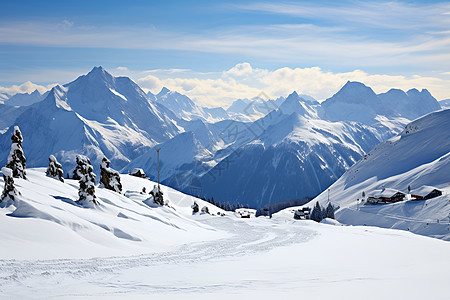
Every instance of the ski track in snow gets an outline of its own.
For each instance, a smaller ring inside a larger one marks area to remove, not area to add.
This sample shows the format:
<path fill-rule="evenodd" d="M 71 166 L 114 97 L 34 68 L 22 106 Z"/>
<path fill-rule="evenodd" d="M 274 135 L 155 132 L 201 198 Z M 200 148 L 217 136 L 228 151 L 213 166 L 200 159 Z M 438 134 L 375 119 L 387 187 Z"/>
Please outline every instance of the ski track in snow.
<path fill-rule="evenodd" d="M 198 291 L 206 289 L 210 292 L 216 290 L 227 290 L 233 286 L 212 284 L 214 285 L 190 286 L 178 287 L 171 285 L 145 284 L 141 281 L 115 282 L 112 278 L 136 268 L 142 268 L 168 264 L 172 265 L 189 264 L 194 268 L 195 264 L 207 261 L 228 259 L 232 257 L 241 257 L 263 252 L 267 252 L 275 248 L 306 242 L 318 234 L 313 230 L 291 224 L 285 226 L 272 220 L 270 225 L 264 220 L 253 220 L 249 222 L 242 220 L 232 220 L 228 217 L 221 218 L 215 217 L 202 220 L 204 223 L 232 233 L 232 237 L 212 241 L 186 244 L 173 251 L 167 252 L 125 257 L 117 257 L 86 259 L 39 260 L 35 261 L 6 260 L 0 261 L 0 288 L 4 294 L 14 297 L 21 295 L 31 295 L 39 289 L 39 295 L 62 297 L 79 296 L 96 296 L 78 289 L 75 293 L 71 288 L 71 294 L 60 294 L 59 289 L 54 289 L 54 285 L 72 284 L 68 281 L 84 282 L 94 286 L 106 289 L 112 294 L 122 294 L 137 291 L 141 293 L 158 293 L 162 292 L 179 293 Z M 239 285 L 248 287 L 254 284 L 250 282 L 240 282 Z M 105 295 L 104 291 L 100 291 L 98 295 Z"/>

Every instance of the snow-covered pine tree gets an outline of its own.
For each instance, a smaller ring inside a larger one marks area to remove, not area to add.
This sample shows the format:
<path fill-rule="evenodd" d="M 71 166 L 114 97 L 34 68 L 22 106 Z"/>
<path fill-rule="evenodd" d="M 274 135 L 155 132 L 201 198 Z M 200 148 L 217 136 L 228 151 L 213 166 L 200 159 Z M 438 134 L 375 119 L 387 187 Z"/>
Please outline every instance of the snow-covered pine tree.
<path fill-rule="evenodd" d="M 4 184 L 4 189 L 1 196 L 0 203 L 5 204 L 6 204 L 10 201 L 14 201 L 16 196 L 20 194 L 16 189 L 14 185 L 13 172 L 10 168 L 4 167 L 1 170 L 3 174 Z"/>
<path fill-rule="evenodd" d="M 109 167 L 110 163 L 110 161 L 105 157 L 104 157 L 100 166 L 101 172 L 101 177 L 100 181 L 106 189 L 107 189 L 120 193 L 122 192 L 122 187 L 119 172 Z"/>
<path fill-rule="evenodd" d="M 199 211 L 199 204 L 198 206 L 197 202 L 194 201 L 193 205 L 191 207 L 193 210 L 193 214 L 198 213 Z"/>
<path fill-rule="evenodd" d="M 91 165 L 89 158 L 83 155 L 77 155 L 76 158 L 76 162 L 77 164 L 73 172 L 73 174 L 72 179 L 76 180 L 80 180 L 81 178 L 84 174 L 85 170 L 84 171 L 85 165 Z"/>
<path fill-rule="evenodd" d="M 74 178 L 76 173 L 77 177 L 78 175 L 80 188 L 79 189 L 79 199 L 80 200 L 76 201 L 84 206 L 91 207 L 94 205 L 98 205 L 100 203 L 96 200 L 95 191 L 95 179 L 96 175 L 93 172 L 93 168 L 91 164 L 89 159 L 85 156 L 81 155 L 77 155 L 76 160 L 77 164 L 76 168 L 74 172 Z"/>
<path fill-rule="evenodd" d="M 328 218 L 335 219 L 334 212 L 335 210 L 331 203 L 328 203 L 328 206 L 326 208 L 326 218 Z"/>
<path fill-rule="evenodd" d="M 64 182 L 62 166 L 57 160 L 55 156 L 54 155 L 50 155 L 49 158 L 49 165 L 46 171 L 46 175 L 53 178 L 60 180 L 62 182 Z"/>
<path fill-rule="evenodd" d="M 319 203 L 317 201 L 311 213 L 310 219 L 315 220 L 313 221 L 320 222 L 322 219 L 322 209 Z"/>
<path fill-rule="evenodd" d="M 161 205 L 161 206 L 164 205 L 163 192 L 159 190 L 157 185 L 154 185 L 154 187 L 152 191 L 150 193 L 153 197 L 154 204 L 155 203 Z"/>
<path fill-rule="evenodd" d="M 11 138 L 12 142 L 11 149 L 7 162 L 6 167 L 12 170 L 13 177 L 26 179 L 26 169 L 25 171 L 26 163 L 26 159 L 23 152 L 22 146 L 23 138 L 20 130 L 18 126 L 14 126 L 14 132 Z"/>

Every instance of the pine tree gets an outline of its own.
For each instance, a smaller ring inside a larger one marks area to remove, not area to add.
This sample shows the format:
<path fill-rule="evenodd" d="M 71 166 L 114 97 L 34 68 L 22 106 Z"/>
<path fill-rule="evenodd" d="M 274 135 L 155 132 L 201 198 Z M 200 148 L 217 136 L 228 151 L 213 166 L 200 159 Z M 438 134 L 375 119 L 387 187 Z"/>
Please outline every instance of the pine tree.
<path fill-rule="evenodd" d="M 57 160 L 55 156 L 54 155 L 50 155 L 49 158 L 49 165 L 47 169 L 46 174 L 48 176 L 59 180 L 62 182 L 64 182 L 62 166 Z"/>
<path fill-rule="evenodd" d="M 7 162 L 6 167 L 12 170 L 13 174 L 13 177 L 26 179 L 26 169 L 25 171 L 26 163 L 26 159 L 23 152 L 22 146 L 23 138 L 20 130 L 18 126 L 14 126 L 14 132 L 11 138 L 12 142 L 10 153 Z"/>
<path fill-rule="evenodd" d="M 120 193 L 122 192 L 122 187 L 119 172 L 109 167 L 110 163 L 110 161 L 105 157 L 104 157 L 100 166 L 101 172 L 101 177 L 100 181 L 106 189 L 107 189 Z"/>
<path fill-rule="evenodd" d="M 13 172 L 10 168 L 4 167 L 3 166 L 2 170 L 4 182 L 4 189 L 1 196 L 0 203 L 4 204 L 8 204 L 9 201 L 14 201 L 16 196 L 21 194 L 16 190 L 16 189 L 14 185 Z"/>
<path fill-rule="evenodd" d="M 154 185 L 154 187 L 152 191 L 150 193 L 153 197 L 154 204 L 155 203 L 161 205 L 161 206 L 164 205 L 163 193 L 159 189 L 157 185 Z"/>
<path fill-rule="evenodd" d="M 193 210 L 193 214 L 198 213 L 199 211 L 199 204 L 198 206 L 197 202 L 194 201 L 193 205 L 191 207 Z"/>
<path fill-rule="evenodd" d="M 93 168 L 91 164 L 89 159 L 85 156 L 81 155 L 77 155 L 76 160 L 77 166 L 74 172 L 74 178 L 76 173 L 79 178 L 79 186 L 80 184 L 79 193 L 79 199 L 77 202 L 81 203 L 84 206 L 88 206 L 97 205 L 100 203 L 96 200 L 95 191 L 95 179 L 96 175 L 93 172 Z"/>
<path fill-rule="evenodd" d="M 315 220 L 313 221 L 320 222 L 322 219 L 322 209 L 319 203 L 320 202 L 316 202 L 316 203 L 311 213 L 310 219 Z"/>
<path fill-rule="evenodd" d="M 334 210 L 334 208 L 331 203 L 328 203 L 328 205 L 326 209 L 326 218 L 328 218 L 335 219 Z"/>

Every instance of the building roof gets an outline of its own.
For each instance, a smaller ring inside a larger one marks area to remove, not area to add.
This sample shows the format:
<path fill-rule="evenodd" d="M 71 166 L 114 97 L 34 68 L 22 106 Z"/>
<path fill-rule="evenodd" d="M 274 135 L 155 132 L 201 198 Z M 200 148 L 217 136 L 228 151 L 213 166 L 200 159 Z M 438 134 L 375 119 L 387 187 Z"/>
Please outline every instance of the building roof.
<path fill-rule="evenodd" d="M 422 196 L 426 196 L 427 195 L 434 190 L 439 190 L 434 187 L 430 186 L 423 186 L 421 187 L 413 190 L 412 189 L 410 193 L 414 195 Z"/>
<path fill-rule="evenodd" d="M 389 198 L 393 196 L 397 193 L 400 193 L 405 194 L 397 190 L 389 188 L 385 188 L 387 189 L 374 190 L 368 194 L 369 197 L 384 198 Z"/>

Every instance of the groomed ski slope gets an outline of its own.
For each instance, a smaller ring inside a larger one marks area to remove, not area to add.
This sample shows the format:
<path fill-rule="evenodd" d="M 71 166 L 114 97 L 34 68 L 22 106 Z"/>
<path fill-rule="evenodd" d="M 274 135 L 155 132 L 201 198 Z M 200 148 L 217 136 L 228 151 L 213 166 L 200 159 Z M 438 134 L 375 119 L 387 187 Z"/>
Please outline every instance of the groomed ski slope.
<path fill-rule="evenodd" d="M 300 297 L 310 299 L 448 299 L 447 274 L 450 264 L 450 244 L 444 241 L 416 235 L 409 232 L 363 226 L 340 226 L 338 222 L 327 221 L 335 225 L 319 224 L 312 221 L 295 221 L 284 210 L 271 218 L 240 219 L 230 212 L 226 216 L 192 215 L 190 206 L 195 199 L 202 206 L 204 202 L 163 187 L 163 191 L 173 208 L 151 207 L 144 203 L 146 197 L 138 192 L 145 186 L 148 192 L 154 183 L 122 174 L 125 197 L 97 187 L 97 195 L 102 204 L 99 209 L 88 209 L 75 206 L 71 201 L 77 198 L 77 182 L 69 180 L 64 184 L 44 176 L 44 169 L 28 170 L 28 180 L 15 180 L 23 198 L 15 213 L 13 207 L 0 209 L 0 298 L 11 299 L 37 298 L 42 299 L 117 299 L 243 299 L 296 299 Z M 210 205 L 210 210 L 214 212 L 220 210 Z M 8 216 L 11 212 L 18 217 Z"/>

